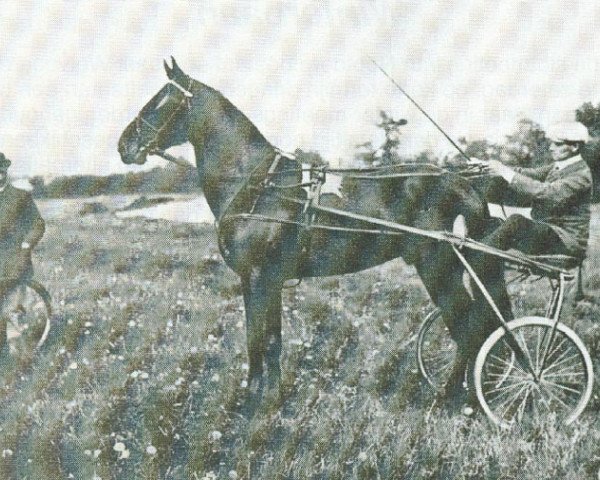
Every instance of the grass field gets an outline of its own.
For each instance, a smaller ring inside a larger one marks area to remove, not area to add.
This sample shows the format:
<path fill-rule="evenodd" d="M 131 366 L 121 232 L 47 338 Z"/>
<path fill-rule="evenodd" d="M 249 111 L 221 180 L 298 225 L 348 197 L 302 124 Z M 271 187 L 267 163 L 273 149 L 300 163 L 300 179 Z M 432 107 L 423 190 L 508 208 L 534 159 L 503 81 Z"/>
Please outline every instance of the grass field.
<path fill-rule="evenodd" d="M 573 427 L 559 428 L 550 422 L 531 430 L 499 431 L 483 417 L 426 415 L 433 401 L 433 393 L 418 376 L 414 355 L 414 336 L 430 303 L 413 269 L 398 260 L 356 275 L 307 281 L 284 292 L 283 396 L 267 397 L 252 419 L 244 416 L 246 360 L 244 316 L 238 278 L 228 270 L 218 255 L 213 227 L 119 218 L 107 214 L 49 220 L 45 237 L 35 253 L 36 275 L 51 291 L 56 312 L 53 329 L 41 352 L 32 357 L 16 351 L 0 378 L 0 479 L 350 479 L 459 479 L 574 479 L 597 478 L 600 462 L 600 404 L 597 387 L 586 411 Z M 583 338 L 600 369 L 600 270 L 595 262 L 600 250 L 594 245 L 586 269 L 586 300 L 567 308 L 565 319 Z M 534 284 L 516 293 L 519 311 L 542 314 L 541 287 Z"/>

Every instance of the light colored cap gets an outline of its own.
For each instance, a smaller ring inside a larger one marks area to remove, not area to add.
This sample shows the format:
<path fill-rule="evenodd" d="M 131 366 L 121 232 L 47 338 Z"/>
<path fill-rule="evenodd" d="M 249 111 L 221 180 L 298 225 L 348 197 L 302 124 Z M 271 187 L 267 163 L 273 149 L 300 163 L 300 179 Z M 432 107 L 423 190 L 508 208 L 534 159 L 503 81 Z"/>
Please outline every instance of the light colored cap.
<path fill-rule="evenodd" d="M 589 139 L 589 134 L 587 129 L 581 122 L 563 122 L 559 123 L 555 123 L 548 128 L 546 135 L 550 140 L 556 141 L 579 142 L 587 142 Z"/>

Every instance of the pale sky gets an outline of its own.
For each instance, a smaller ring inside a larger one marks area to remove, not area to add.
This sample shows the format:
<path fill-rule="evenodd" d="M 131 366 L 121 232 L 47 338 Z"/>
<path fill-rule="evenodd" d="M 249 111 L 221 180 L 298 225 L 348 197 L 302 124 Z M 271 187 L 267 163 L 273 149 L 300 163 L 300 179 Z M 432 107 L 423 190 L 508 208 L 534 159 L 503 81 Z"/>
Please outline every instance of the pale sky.
<path fill-rule="evenodd" d="M 186 73 L 220 91 L 253 121 L 271 143 L 284 150 L 316 150 L 333 163 L 349 161 L 356 143 L 381 141 L 376 126 L 379 109 L 408 120 L 403 139 L 406 153 L 432 149 L 440 154 L 453 148 L 368 59 L 372 57 L 454 137 L 499 139 L 513 130 L 519 118 L 528 117 L 542 124 L 573 118 L 573 111 L 585 101 L 600 102 L 600 33 L 600 3 L 596 1 L 370 1 L 136 1 L 119 2 L 106 0 L 70 1 L 3 0 L 0 12 L 0 150 L 13 160 L 15 175 L 36 174 L 110 173 L 132 170 L 121 163 L 115 146 L 122 130 L 166 80 L 161 61 L 173 54 Z M 193 160 L 188 150 L 175 150 Z M 149 166 L 163 164 L 157 158 Z"/>

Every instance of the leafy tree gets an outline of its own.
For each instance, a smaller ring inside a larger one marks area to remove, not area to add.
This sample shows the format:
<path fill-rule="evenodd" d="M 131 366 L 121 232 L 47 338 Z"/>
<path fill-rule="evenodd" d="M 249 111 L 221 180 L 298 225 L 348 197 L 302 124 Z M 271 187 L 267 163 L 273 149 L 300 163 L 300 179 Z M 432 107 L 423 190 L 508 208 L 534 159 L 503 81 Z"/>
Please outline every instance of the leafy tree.
<path fill-rule="evenodd" d="M 381 157 L 381 165 L 391 165 L 401 163 L 401 160 L 397 150 L 400 143 L 400 127 L 407 124 L 407 119 L 395 119 L 384 111 L 382 110 L 379 112 L 381 121 L 376 125 L 384 130 L 385 137 L 385 141 L 380 147 L 382 152 Z"/>
<path fill-rule="evenodd" d="M 512 134 L 506 136 L 506 140 L 503 146 L 501 158 L 506 164 L 523 167 L 534 167 L 546 164 L 552 162 L 552 157 L 549 150 L 550 142 L 546 137 L 544 131 L 539 124 L 529 119 L 525 118 L 518 121 L 517 130 Z"/>
<path fill-rule="evenodd" d="M 475 140 L 470 142 L 464 137 L 460 137 L 458 140 L 458 144 L 466 155 L 470 158 L 476 158 L 484 160 L 493 160 L 491 159 L 499 160 L 501 157 L 502 146 L 492 143 L 487 140 Z M 465 161 L 464 157 L 458 152 L 454 157 L 457 161 Z"/>
<path fill-rule="evenodd" d="M 584 102 L 575 112 L 575 117 L 576 121 L 580 122 L 587 127 L 589 132 L 590 136 L 595 137 L 600 137 L 600 102 L 595 108 L 591 102 Z"/>
<path fill-rule="evenodd" d="M 376 150 L 373 146 L 372 142 L 370 141 L 364 143 L 356 145 L 355 148 L 354 161 L 360 165 L 366 165 L 371 166 L 377 159 L 376 154 Z"/>
<path fill-rule="evenodd" d="M 575 119 L 586 126 L 590 135 L 590 140 L 585 146 L 582 152 L 582 156 L 589 166 L 592 172 L 594 189 L 594 201 L 600 201 L 600 102 L 595 108 L 591 102 L 584 102 L 575 112 Z"/>
<path fill-rule="evenodd" d="M 439 160 L 431 151 L 425 150 L 409 158 L 410 163 L 421 163 L 434 164 L 438 164 Z"/>
<path fill-rule="evenodd" d="M 355 146 L 357 150 L 354 157 L 355 161 L 370 166 L 375 164 L 386 165 L 392 165 L 405 162 L 407 160 L 401 158 L 397 151 L 400 144 L 400 135 L 401 137 L 400 127 L 407 124 L 407 119 L 395 119 L 382 109 L 379 113 L 380 119 L 376 126 L 383 129 L 385 137 L 383 144 L 376 149 L 370 141 Z"/>
<path fill-rule="evenodd" d="M 301 163 L 315 166 L 320 166 L 327 165 L 330 163 L 323 159 L 319 153 L 315 151 L 305 151 L 299 148 L 294 151 L 295 158 Z"/>
<path fill-rule="evenodd" d="M 464 137 L 458 138 L 458 144 L 467 156 L 487 160 L 498 160 L 510 165 L 524 167 L 533 167 L 545 164 L 552 161 L 549 149 L 550 141 L 545 137 L 545 133 L 539 125 L 531 120 L 526 118 L 518 121 L 517 128 L 514 133 L 505 136 L 505 141 L 498 144 L 484 140 L 467 141 Z M 456 153 L 449 163 L 464 162 L 464 157 Z"/>

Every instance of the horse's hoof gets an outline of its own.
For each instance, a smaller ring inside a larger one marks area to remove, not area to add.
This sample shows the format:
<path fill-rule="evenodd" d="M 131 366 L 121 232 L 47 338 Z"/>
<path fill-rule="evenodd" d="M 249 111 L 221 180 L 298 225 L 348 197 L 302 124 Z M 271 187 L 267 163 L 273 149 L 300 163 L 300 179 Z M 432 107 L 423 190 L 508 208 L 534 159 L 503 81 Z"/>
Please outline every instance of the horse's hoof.
<path fill-rule="evenodd" d="M 457 413 L 461 411 L 463 406 L 467 403 L 467 390 L 461 385 L 452 384 L 446 385 L 442 391 L 437 395 L 436 403 L 446 410 L 452 413 Z"/>

